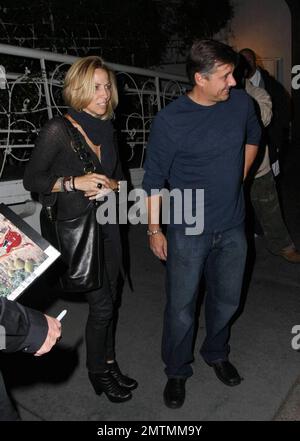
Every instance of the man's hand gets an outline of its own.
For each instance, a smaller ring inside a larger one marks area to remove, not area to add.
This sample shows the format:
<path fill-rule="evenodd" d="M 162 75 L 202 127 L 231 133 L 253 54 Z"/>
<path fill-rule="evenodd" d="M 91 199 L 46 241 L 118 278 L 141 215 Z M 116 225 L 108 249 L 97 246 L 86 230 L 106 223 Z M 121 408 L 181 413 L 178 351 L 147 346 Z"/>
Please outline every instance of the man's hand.
<path fill-rule="evenodd" d="M 50 351 L 51 349 L 61 337 L 61 322 L 56 319 L 52 317 L 45 315 L 48 325 L 48 331 L 47 336 L 43 344 L 40 348 L 34 355 L 36 356 L 40 356 Z"/>
<path fill-rule="evenodd" d="M 156 256 L 160 259 L 165 261 L 167 258 L 167 240 L 165 236 L 162 232 L 160 232 L 149 237 L 149 242 L 150 248 L 155 255 Z"/>

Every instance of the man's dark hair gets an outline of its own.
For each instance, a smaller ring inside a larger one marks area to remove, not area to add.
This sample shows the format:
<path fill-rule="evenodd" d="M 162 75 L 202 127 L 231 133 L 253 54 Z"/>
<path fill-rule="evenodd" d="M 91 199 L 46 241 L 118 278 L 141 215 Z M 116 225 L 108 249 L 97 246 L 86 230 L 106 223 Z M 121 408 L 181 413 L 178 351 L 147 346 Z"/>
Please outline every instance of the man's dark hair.
<path fill-rule="evenodd" d="M 240 50 L 239 53 L 240 54 L 242 54 L 246 52 L 247 53 L 252 57 L 255 62 L 256 60 L 256 55 L 254 51 L 252 49 L 248 48 L 244 48 Z"/>
<path fill-rule="evenodd" d="M 239 54 L 238 62 L 237 64 L 233 74 L 237 84 L 236 85 L 237 88 L 245 88 L 245 81 L 249 76 L 249 72 L 251 71 L 251 67 L 247 59 L 240 53 Z"/>
<path fill-rule="evenodd" d="M 193 44 L 188 54 L 186 66 L 187 75 L 191 83 L 195 86 L 195 81 L 194 77 L 196 72 L 207 75 L 213 72 L 216 65 L 229 64 L 237 65 L 238 54 L 229 46 L 221 42 L 210 39 L 206 40 L 196 40 Z"/>

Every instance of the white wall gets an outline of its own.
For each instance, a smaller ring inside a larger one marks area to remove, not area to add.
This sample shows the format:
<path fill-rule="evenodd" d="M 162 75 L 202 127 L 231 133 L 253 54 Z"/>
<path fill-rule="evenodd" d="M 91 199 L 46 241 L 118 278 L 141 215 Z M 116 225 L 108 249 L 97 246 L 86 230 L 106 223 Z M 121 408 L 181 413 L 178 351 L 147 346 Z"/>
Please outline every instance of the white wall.
<path fill-rule="evenodd" d="M 229 25 L 213 37 L 231 45 L 237 50 L 247 47 L 251 48 L 257 53 L 258 57 L 264 60 L 264 67 L 277 78 L 276 65 L 276 60 L 280 60 L 279 64 L 280 70 L 278 79 L 282 82 L 288 92 L 290 92 L 291 86 L 291 17 L 289 8 L 284 0 L 232 0 L 235 16 Z M 159 68 L 170 73 L 185 74 L 185 63 L 172 65 L 168 64 Z"/>
<path fill-rule="evenodd" d="M 291 17 L 289 8 L 284 0 L 232 0 L 235 11 L 235 16 L 231 23 L 231 31 L 228 38 L 228 42 L 238 50 L 244 47 L 250 47 L 257 53 L 259 58 L 266 59 L 282 59 L 282 81 L 286 89 L 290 92 L 291 84 Z M 270 60 L 266 62 L 266 69 L 272 69 L 272 61 Z"/>

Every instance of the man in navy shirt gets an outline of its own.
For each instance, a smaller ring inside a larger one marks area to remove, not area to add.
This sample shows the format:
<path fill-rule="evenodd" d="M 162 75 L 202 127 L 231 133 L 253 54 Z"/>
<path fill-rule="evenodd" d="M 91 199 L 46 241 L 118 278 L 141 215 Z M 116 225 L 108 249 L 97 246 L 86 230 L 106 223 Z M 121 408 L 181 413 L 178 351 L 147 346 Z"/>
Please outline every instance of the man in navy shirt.
<path fill-rule="evenodd" d="M 242 381 L 236 369 L 228 360 L 229 348 L 229 324 L 239 305 L 247 250 L 244 228 L 244 204 L 242 183 L 256 155 L 261 133 L 252 100 L 244 90 L 230 89 L 236 85 L 233 75 L 238 56 L 228 45 L 212 40 L 199 40 L 192 45 L 187 62 L 187 73 L 193 87 L 191 91 L 180 97 L 157 114 L 152 125 L 147 151 L 143 187 L 148 195 L 147 201 L 149 221 L 148 232 L 151 250 L 159 259 L 166 260 L 167 276 L 167 302 L 165 312 L 162 345 L 162 355 L 168 380 L 164 392 L 164 403 L 171 408 L 179 408 L 185 401 L 185 380 L 192 375 L 193 343 L 196 305 L 200 280 L 204 272 L 207 290 L 205 310 L 206 336 L 200 352 L 209 366 L 213 367 L 218 378 L 228 386 L 236 386 Z M 176 190 L 182 197 L 172 201 L 167 237 L 162 233 L 159 222 L 160 216 L 161 192 L 166 185 L 171 192 Z M 198 191 L 203 191 L 204 198 L 197 199 Z M 199 232 L 199 218 L 203 218 L 202 227 Z M 191 218 L 197 226 L 191 227 Z"/>

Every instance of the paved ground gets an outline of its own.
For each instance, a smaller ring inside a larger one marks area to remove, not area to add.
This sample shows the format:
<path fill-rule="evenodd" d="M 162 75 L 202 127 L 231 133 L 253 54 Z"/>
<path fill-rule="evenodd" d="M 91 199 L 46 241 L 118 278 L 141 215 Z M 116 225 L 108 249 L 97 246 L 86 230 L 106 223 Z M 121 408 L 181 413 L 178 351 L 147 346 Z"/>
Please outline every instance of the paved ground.
<path fill-rule="evenodd" d="M 35 288 L 35 292 L 24 297 L 24 302 L 32 303 L 55 315 L 66 307 L 69 311 L 63 321 L 64 335 L 56 349 L 46 356 L 39 358 L 18 354 L 2 357 L 6 376 L 22 418 L 27 421 L 239 421 L 300 420 L 300 352 L 292 349 L 291 342 L 293 325 L 300 325 L 300 266 L 287 263 L 282 258 L 271 255 L 267 252 L 260 238 L 256 239 L 256 257 L 242 313 L 232 328 L 231 347 L 231 359 L 238 368 L 244 380 L 240 386 L 232 388 L 225 386 L 217 380 L 212 370 L 200 358 L 198 350 L 204 337 L 203 310 L 200 311 L 199 328 L 195 349 L 194 375 L 187 383 L 186 401 L 182 409 L 172 410 L 165 407 L 162 398 L 162 391 L 166 382 L 160 357 L 160 346 L 162 319 L 164 304 L 164 266 L 154 258 L 147 248 L 147 239 L 144 226 L 133 226 L 128 233 L 133 290 L 125 283 L 118 330 L 118 360 L 124 371 L 137 378 L 140 387 L 133 393 L 133 400 L 123 404 L 112 404 L 103 396 L 99 397 L 95 395 L 87 378 L 85 364 L 84 327 L 88 308 L 79 295 L 72 298 L 58 299 L 40 282 Z M 283 190 L 287 217 L 295 243 L 300 247 L 300 210 L 298 162 L 299 154 L 294 152 L 289 161 Z"/>

